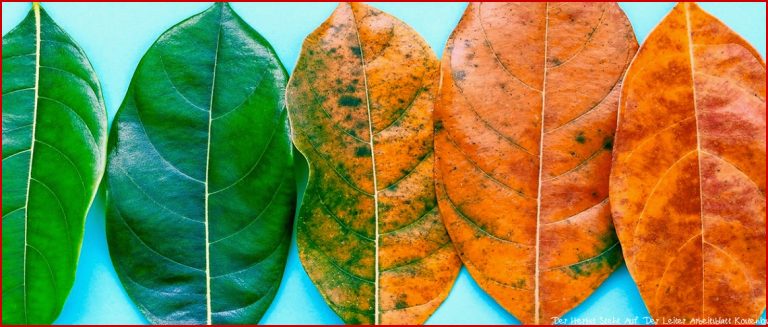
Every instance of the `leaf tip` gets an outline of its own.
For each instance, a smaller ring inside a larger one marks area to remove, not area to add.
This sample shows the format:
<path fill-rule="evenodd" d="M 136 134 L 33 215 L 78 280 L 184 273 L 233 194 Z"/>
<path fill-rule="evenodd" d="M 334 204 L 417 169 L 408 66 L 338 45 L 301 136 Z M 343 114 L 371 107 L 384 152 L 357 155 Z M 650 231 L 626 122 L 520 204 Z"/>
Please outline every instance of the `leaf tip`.
<path fill-rule="evenodd" d="M 211 7 L 213 9 L 223 10 L 224 9 L 231 9 L 229 2 L 223 1 L 215 1 Z"/>
<path fill-rule="evenodd" d="M 335 9 L 334 8 L 334 12 L 338 11 L 345 7 L 351 9 L 351 3 L 349 2 L 339 2 Z"/>
<path fill-rule="evenodd" d="M 682 11 L 698 10 L 700 9 L 699 5 L 695 2 L 678 2 L 675 7 L 675 9 L 684 10 Z"/>
<path fill-rule="evenodd" d="M 350 2 L 343 2 L 343 4 L 346 4 L 351 10 L 356 11 L 365 10 L 370 7 L 366 4 L 367 3 L 352 1 L 348 1 Z"/>

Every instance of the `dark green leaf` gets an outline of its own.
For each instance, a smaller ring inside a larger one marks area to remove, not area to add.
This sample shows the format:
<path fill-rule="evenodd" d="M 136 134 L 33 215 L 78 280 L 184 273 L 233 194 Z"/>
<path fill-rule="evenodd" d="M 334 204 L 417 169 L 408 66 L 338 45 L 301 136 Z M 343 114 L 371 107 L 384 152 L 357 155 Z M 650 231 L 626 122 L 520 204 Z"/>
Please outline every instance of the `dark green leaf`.
<path fill-rule="evenodd" d="M 226 4 L 218 3 L 209 9 L 184 21 L 162 34 L 141 60 L 115 121 L 108 151 L 108 239 L 113 262 L 126 290 L 149 320 L 154 323 L 201 324 L 257 323 L 277 292 L 286 260 L 295 205 L 296 191 L 284 98 L 287 74 L 270 45 Z"/>
<path fill-rule="evenodd" d="M 106 141 L 106 116 L 99 83 L 91 66 L 84 53 L 74 41 L 35 3 L 32 9 L 23 21 L 3 38 L 2 103 L 3 154 L 2 193 L 3 228 L 2 237 L 2 324 L 50 324 L 56 319 L 73 284 L 83 233 L 85 217 L 103 173 Z"/>

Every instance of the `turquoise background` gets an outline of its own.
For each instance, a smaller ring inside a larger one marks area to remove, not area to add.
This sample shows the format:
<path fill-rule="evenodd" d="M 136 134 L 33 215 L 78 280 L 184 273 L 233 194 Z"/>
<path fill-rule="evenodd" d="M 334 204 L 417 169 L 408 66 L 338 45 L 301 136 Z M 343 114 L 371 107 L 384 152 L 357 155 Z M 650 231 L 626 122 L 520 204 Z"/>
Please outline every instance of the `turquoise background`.
<path fill-rule="evenodd" d="M 44 8 L 80 45 L 90 58 L 102 85 L 110 121 L 121 103 L 134 70 L 143 54 L 161 33 L 178 22 L 207 8 L 209 3 L 44 3 Z M 146 322 L 122 288 L 111 264 L 105 237 L 103 189 L 87 217 L 84 241 L 74 287 L 57 322 L 61 324 L 140 324 Z M 293 70 L 304 37 L 325 20 L 335 7 L 336 3 L 233 3 L 232 7 L 273 45 L 288 70 Z M 281 324 L 342 324 L 341 320 L 327 307 L 300 264 L 294 240 L 280 291 L 260 323 Z M 633 323 L 644 324 L 648 313 L 626 268 L 622 266 L 588 300 L 563 317 L 572 323 Z M 519 322 L 499 306 L 479 288 L 463 268 L 449 297 L 427 322 L 431 324 L 513 324 Z M 439 56 L 448 37 L 466 7 L 466 3 L 371 3 L 377 7 L 405 21 L 424 37 Z M 765 59 L 766 44 L 766 3 L 701 3 L 702 7 L 719 18 L 752 43 Z M 638 41 L 642 42 L 650 31 L 675 4 L 671 3 L 621 3 L 634 28 Z M 31 7 L 28 3 L 2 3 L 2 34 L 6 33 L 20 21 Z"/>

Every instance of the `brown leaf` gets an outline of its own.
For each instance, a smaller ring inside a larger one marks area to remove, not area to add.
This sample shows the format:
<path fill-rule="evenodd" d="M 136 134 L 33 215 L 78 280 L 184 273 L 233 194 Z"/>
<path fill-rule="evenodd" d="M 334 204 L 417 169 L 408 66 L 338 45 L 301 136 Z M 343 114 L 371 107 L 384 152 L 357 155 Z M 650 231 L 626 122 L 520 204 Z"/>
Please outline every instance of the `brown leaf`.
<path fill-rule="evenodd" d="M 422 324 L 447 296 L 461 265 L 438 214 L 433 183 L 433 146 L 432 111 L 439 73 L 438 61 L 429 46 L 407 25 L 384 12 L 360 3 L 341 3 L 327 20 L 305 40 L 299 61 L 288 86 L 287 97 L 295 144 L 308 160 L 310 168 L 309 182 L 299 217 L 297 237 L 301 261 L 328 304 L 347 324 Z"/>
<path fill-rule="evenodd" d="M 626 75 L 621 102 L 610 193 L 614 219 L 630 272 L 635 280 L 650 312 L 656 319 L 683 318 L 757 318 L 765 306 L 766 271 L 765 198 L 766 163 L 765 66 L 757 52 L 742 38 L 694 4 L 681 3 L 651 32 Z"/>
<path fill-rule="evenodd" d="M 629 22 L 616 3 L 471 3 L 448 43 L 443 59 L 441 93 L 436 112 L 436 166 L 438 203 L 449 233 L 469 271 L 482 288 L 507 310 L 525 323 L 550 323 L 588 297 L 621 262 L 621 253 L 612 224 L 607 197 L 612 144 L 621 77 L 638 46 Z"/>

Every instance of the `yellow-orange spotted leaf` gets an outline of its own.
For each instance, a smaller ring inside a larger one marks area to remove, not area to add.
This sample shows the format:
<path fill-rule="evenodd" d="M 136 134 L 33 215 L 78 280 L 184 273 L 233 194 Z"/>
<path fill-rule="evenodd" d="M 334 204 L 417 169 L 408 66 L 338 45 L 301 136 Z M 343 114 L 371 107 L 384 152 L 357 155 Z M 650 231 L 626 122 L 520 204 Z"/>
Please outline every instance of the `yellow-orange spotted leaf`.
<path fill-rule="evenodd" d="M 754 323 L 765 306 L 766 276 L 765 192 L 766 166 L 765 64 L 755 50 L 744 40 L 721 22 L 693 4 L 680 3 L 649 35 L 627 73 L 622 91 L 610 192 L 613 216 L 629 269 L 652 316 L 657 319 L 730 319 L 731 323 Z"/>
<path fill-rule="evenodd" d="M 348 324 L 422 324 L 445 299 L 459 271 L 460 263 L 439 216 L 434 192 L 433 169 L 434 164 L 432 114 L 439 76 L 439 63 L 430 47 L 408 25 L 385 13 L 362 3 L 342 3 L 322 25 L 307 37 L 287 91 L 288 108 L 296 146 L 309 161 L 309 181 L 297 224 L 297 236 L 300 258 L 307 272 L 328 304 Z"/>
<path fill-rule="evenodd" d="M 439 208 L 449 233 L 471 275 L 498 303 L 525 323 L 548 324 L 583 301 L 621 264 L 621 252 L 612 223 L 608 201 L 608 181 L 621 78 L 638 46 L 628 20 L 616 3 L 471 3 L 448 42 L 442 61 L 442 82 L 435 118 L 436 179 Z"/>

